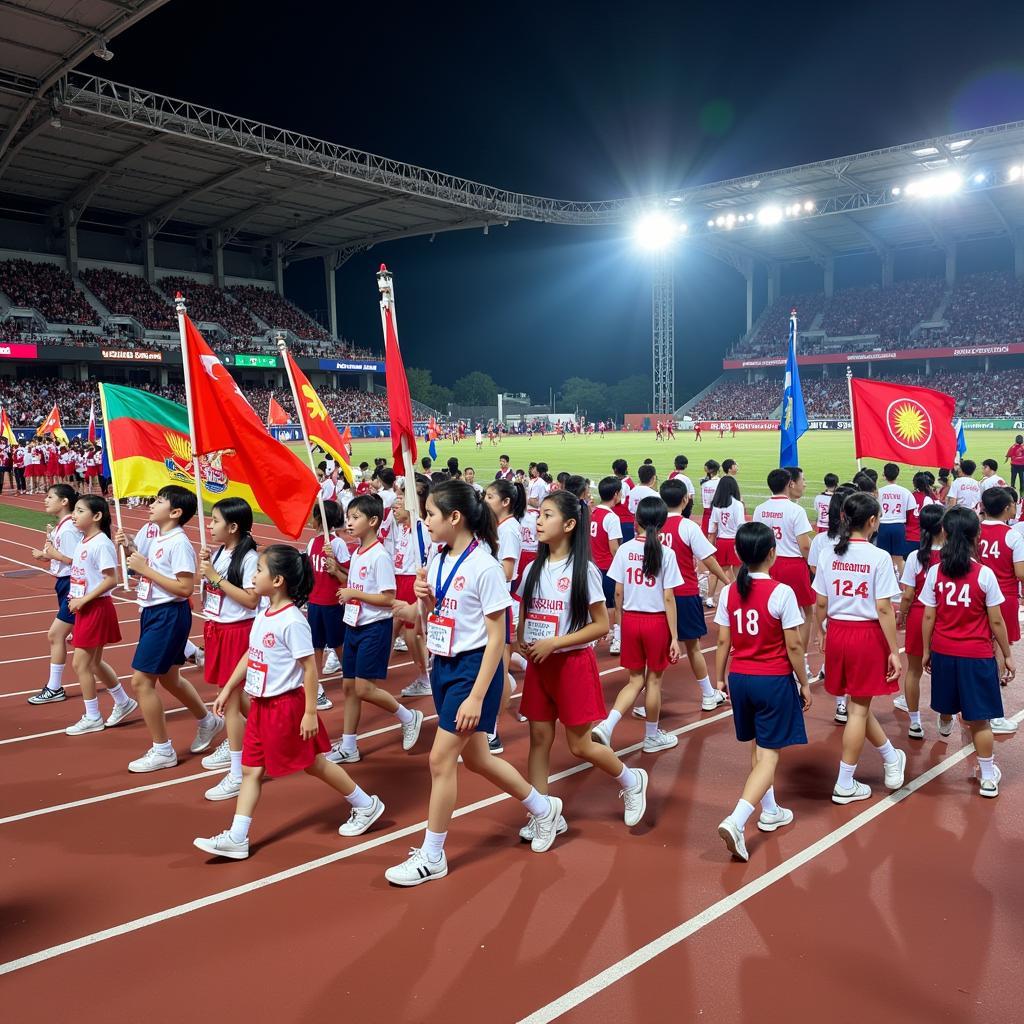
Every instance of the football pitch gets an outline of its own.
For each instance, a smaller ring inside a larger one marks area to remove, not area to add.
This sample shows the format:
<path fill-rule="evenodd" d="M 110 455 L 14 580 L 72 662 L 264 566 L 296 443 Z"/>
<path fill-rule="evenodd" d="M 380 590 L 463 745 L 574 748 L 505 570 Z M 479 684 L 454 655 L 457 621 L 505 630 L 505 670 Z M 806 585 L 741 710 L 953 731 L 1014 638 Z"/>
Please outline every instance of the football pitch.
<path fill-rule="evenodd" d="M 477 450 L 471 438 L 457 444 L 438 440 L 436 466 L 442 469 L 450 456 L 458 457 L 460 468 L 473 467 L 481 485 L 494 478 L 500 454 L 509 454 L 513 469 L 526 468 L 531 461 L 546 462 L 553 477 L 562 470 L 582 474 L 595 481 L 609 474 L 613 459 L 624 458 L 635 481 L 637 468 L 647 457 L 654 460 L 660 482 L 672 472 L 674 456 L 684 454 L 689 460 L 687 474 L 696 485 L 702 477 L 704 460 L 733 458 L 739 463 L 739 480 L 744 501 L 748 508 L 768 496 L 766 474 L 778 465 L 779 433 L 773 432 L 738 432 L 735 437 L 719 438 L 717 432 L 706 432 L 698 443 L 691 433 L 678 432 L 675 441 L 656 442 L 654 432 L 621 432 L 588 436 L 567 435 L 563 442 L 558 436 L 511 437 L 492 447 L 485 437 L 482 450 Z M 822 480 L 826 472 L 836 472 L 842 482 L 851 479 L 856 469 L 851 431 L 809 431 L 799 442 L 800 461 L 808 482 L 804 504 L 810 507 L 814 496 L 823 489 Z M 1010 467 L 1003 457 L 1014 438 L 1016 431 L 967 431 L 967 456 L 980 464 L 984 458 L 993 458 L 1000 462 L 1000 474 L 1009 480 Z M 374 457 L 392 458 L 389 438 L 378 441 L 354 441 L 353 463 L 368 461 L 372 467 Z M 903 467 L 899 482 L 912 489 L 912 475 L 920 468 L 927 468 L 934 472 L 938 467 Z M 881 460 L 865 459 L 863 465 L 881 470 Z M 426 443 L 419 444 L 419 457 L 428 453 Z"/>

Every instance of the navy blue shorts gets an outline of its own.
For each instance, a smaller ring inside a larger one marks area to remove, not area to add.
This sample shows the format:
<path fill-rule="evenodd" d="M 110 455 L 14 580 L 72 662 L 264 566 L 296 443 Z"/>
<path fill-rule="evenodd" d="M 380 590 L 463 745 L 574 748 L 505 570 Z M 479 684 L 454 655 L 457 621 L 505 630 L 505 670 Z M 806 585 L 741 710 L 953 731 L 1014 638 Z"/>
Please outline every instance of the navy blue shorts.
<path fill-rule="evenodd" d="M 387 677 L 388 665 L 392 648 L 393 619 L 389 617 L 363 626 L 347 626 L 345 633 L 345 640 L 342 659 L 342 674 L 344 679 L 360 678 L 370 680 L 382 680 Z"/>
<path fill-rule="evenodd" d="M 687 596 L 676 595 L 675 599 L 677 619 L 677 639 L 682 640 L 697 640 L 706 635 L 708 631 L 704 613 L 704 608 L 701 598 L 695 595 Z"/>
<path fill-rule="evenodd" d="M 980 721 L 1002 717 L 1004 712 L 995 657 L 985 658 L 962 657 L 943 654 L 932 651 L 931 656 L 931 708 L 940 714 L 949 715 L 960 713 L 965 721 Z"/>
<path fill-rule="evenodd" d="M 460 706 L 472 691 L 483 658 L 485 647 L 446 658 L 435 655 L 430 675 L 433 699 L 438 716 L 438 727 L 450 733 L 456 733 L 456 717 Z M 475 731 L 489 733 L 495 732 L 503 691 L 503 667 L 500 660 L 482 703 L 480 720 Z"/>
<path fill-rule="evenodd" d="M 791 745 L 806 744 L 807 738 L 801 701 L 793 675 L 755 675 L 740 673 L 729 673 L 729 686 L 736 736 L 741 743 L 755 740 L 763 749 L 780 749 Z"/>
<path fill-rule="evenodd" d="M 635 524 L 632 522 L 621 522 L 622 539 L 620 543 L 624 543 L 635 538 Z"/>
<path fill-rule="evenodd" d="M 75 615 L 68 609 L 68 598 L 71 580 L 70 576 L 56 577 L 54 589 L 57 597 L 58 605 L 58 610 L 56 616 L 58 620 L 67 624 L 74 624 L 75 620 Z"/>
<path fill-rule="evenodd" d="M 153 676 L 165 675 L 172 667 L 182 665 L 186 661 L 184 649 L 192 627 L 192 613 L 189 601 L 173 601 L 141 609 L 140 628 L 140 637 L 131 665 L 134 670 Z"/>
<path fill-rule="evenodd" d="M 875 541 L 875 545 L 892 556 L 903 557 L 907 546 L 905 524 L 899 523 L 886 523 L 880 525 Z"/>
<path fill-rule="evenodd" d="M 616 604 L 615 599 L 615 595 L 616 581 L 610 578 L 606 573 L 602 571 L 602 585 L 605 597 L 605 601 L 606 607 L 610 609 L 615 608 Z"/>
<path fill-rule="evenodd" d="M 313 648 L 317 650 L 330 649 L 336 650 L 344 644 L 346 627 L 344 620 L 344 607 L 339 604 L 325 605 L 309 603 L 307 607 L 307 615 L 311 631 Z"/>

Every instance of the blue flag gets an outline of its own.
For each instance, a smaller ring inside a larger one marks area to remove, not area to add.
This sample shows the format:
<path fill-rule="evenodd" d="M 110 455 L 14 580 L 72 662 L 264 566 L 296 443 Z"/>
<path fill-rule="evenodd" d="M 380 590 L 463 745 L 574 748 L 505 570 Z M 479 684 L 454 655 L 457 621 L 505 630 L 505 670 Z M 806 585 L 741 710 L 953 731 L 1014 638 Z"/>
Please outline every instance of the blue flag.
<path fill-rule="evenodd" d="M 780 455 L 779 466 L 799 466 L 798 447 L 798 440 L 807 431 L 808 425 L 802 393 L 796 354 L 796 336 L 797 318 L 795 309 L 791 312 L 788 353 L 784 383 L 780 424 Z"/>
<path fill-rule="evenodd" d="M 954 421 L 953 426 L 957 436 L 957 452 L 958 458 L 962 457 L 967 451 L 967 445 L 965 437 L 962 418 L 958 418 Z"/>
<path fill-rule="evenodd" d="M 431 459 L 436 461 L 437 457 L 437 451 L 436 442 L 433 438 L 429 442 L 428 452 Z"/>

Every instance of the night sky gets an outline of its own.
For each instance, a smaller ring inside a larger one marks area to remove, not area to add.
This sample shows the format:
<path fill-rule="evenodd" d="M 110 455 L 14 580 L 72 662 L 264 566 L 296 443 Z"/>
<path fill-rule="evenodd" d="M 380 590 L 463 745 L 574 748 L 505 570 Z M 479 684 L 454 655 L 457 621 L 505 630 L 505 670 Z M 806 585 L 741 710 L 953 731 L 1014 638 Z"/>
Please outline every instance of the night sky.
<path fill-rule="evenodd" d="M 352 146 L 515 190 L 570 199 L 601 199 L 649 193 L 1024 118 L 1024 7 L 1006 3 L 951 9 L 936 4 L 784 5 L 749 4 L 712 5 L 569 3 L 454 6 L 299 3 L 282 10 L 231 0 L 175 0 L 112 42 L 113 62 L 88 61 L 83 70 Z M 448 384 L 471 368 L 488 371 L 503 388 L 543 394 L 573 373 L 611 381 L 634 372 L 650 373 L 649 271 L 623 231 L 514 224 L 501 228 L 389 243 L 351 261 L 339 275 L 339 328 L 347 337 L 380 348 L 380 328 L 374 272 L 382 258 L 394 269 L 405 360 L 432 369 L 435 381 Z M 680 401 L 718 375 L 722 352 L 744 329 L 744 290 L 740 275 L 709 257 L 683 250 L 676 259 L 677 388 Z M 290 268 L 285 292 L 310 310 L 325 308 L 320 261 Z"/>

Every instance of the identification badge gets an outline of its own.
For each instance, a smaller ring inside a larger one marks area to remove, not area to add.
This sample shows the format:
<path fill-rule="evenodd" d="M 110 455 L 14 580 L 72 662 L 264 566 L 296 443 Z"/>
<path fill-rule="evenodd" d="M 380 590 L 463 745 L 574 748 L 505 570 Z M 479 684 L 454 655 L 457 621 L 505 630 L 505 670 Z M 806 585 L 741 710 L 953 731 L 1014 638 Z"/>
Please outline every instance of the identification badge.
<path fill-rule="evenodd" d="M 343 620 L 347 626 L 357 626 L 362 604 L 359 600 L 351 600 L 346 603 Z"/>
<path fill-rule="evenodd" d="M 72 578 L 69 590 L 69 598 L 74 599 L 85 597 L 86 592 L 86 580 L 80 579 Z"/>
<path fill-rule="evenodd" d="M 554 637 L 558 635 L 559 617 L 554 615 L 546 615 L 530 612 L 526 617 L 524 625 L 524 643 L 530 644 L 540 640 Z"/>
<path fill-rule="evenodd" d="M 247 664 L 246 672 L 245 691 L 253 696 L 261 697 L 265 690 L 268 667 L 266 664 L 254 662 L 250 659 Z"/>
<path fill-rule="evenodd" d="M 152 591 L 152 582 L 149 578 L 143 577 L 139 577 L 137 587 L 137 599 L 144 602 L 150 598 Z"/>
<path fill-rule="evenodd" d="M 203 585 L 203 606 L 204 614 L 216 616 L 220 615 L 224 597 L 223 591 L 204 580 Z"/>
<path fill-rule="evenodd" d="M 455 622 L 454 618 L 445 617 L 435 614 L 430 614 L 427 619 L 427 627 L 426 646 L 431 653 L 446 657 L 451 657 L 453 647 Z"/>

